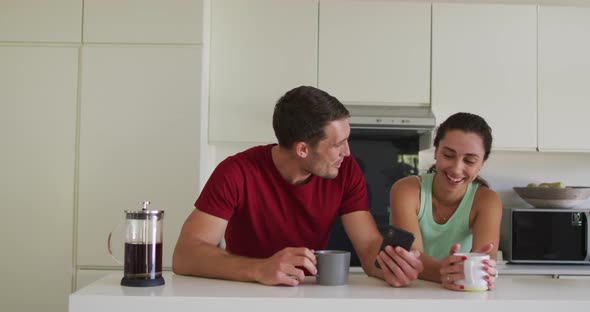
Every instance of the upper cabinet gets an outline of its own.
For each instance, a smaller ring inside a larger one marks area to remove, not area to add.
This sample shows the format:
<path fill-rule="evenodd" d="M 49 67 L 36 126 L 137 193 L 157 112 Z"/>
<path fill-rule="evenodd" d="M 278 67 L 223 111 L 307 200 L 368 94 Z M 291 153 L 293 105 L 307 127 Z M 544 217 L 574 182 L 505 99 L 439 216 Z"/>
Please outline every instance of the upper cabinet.
<path fill-rule="evenodd" d="M 157 0 L 84 0 L 84 42 L 95 43 L 141 43 L 200 44 L 202 40 L 202 19 L 203 5 L 202 0 L 169 0 L 165 1 Z"/>
<path fill-rule="evenodd" d="M 317 86 L 318 0 L 285 1 L 265 0 L 216 0 L 211 2 L 211 24 L 209 118 L 209 140 L 213 142 L 276 142 L 272 126 L 272 115 L 275 103 L 287 90 L 303 85 Z"/>
<path fill-rule="evenodd" d="M 427 3 L 411 3 L 380 1 L 355 1 L 323 0 L 320 2 L 319 49 L 319 87 L 335 96 L 344 103 L 365 104 L 414 105 L 430 105 L 430 53 L 431 5 Z"/>
<path fill-rule="evenodd" d="M 493 130 L 494 148 L 510 150 L 536 150 L 537 143 L 537 5 L 466 4 L 456 4 L 434 3 L 433 8 L 432 61 L 432 107 L 439 124 L 450 115 L 461 111 L 474 113 L 484 117 Z M 579 39 L 583 37 L 580 31 L 580 36 L 574 37 Z"/>
<path fill-rule="evenodd" d="M 541 6 L 539 10 L 539 134 L 539 151 L 566 151 L 570 150 L 583 151 L 590 151 L 590 140 L 580 139 L 590 132 L 590 124 L 587 119 L 590 114 L 590 88 L 588 87 L 590 79 L 590 7 L 559 7 Z"/>
<path fill-rule="evenodd" d="M 59 43 L 78 43 L 81 41 L 82 11 L 82 0 L 2 0 L 0 3 L 0 41 L 9 42 L 36 42 Z"/>

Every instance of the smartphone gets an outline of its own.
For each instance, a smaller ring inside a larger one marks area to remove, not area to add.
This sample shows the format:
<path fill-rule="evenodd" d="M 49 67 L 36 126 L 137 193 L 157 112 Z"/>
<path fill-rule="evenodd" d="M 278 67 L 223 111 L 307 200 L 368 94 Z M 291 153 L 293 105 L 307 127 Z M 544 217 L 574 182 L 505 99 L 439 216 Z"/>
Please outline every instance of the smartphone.
<path fill-rule="evenodd" d="M 413 233 L 404 230 L 394 226 L 390 226 L 382 233 L 384 238 L 380 248 L 380 251 L 384 250 L 386 246 L 391 245 L 389 246 L 395 247 L 399 246 L 409 251 L 410 251 L 412 245 L 415 239 L 415 237 Z M 381 268 L 377 260 L 375 260 L 375 265 L 379 268 Z"/>

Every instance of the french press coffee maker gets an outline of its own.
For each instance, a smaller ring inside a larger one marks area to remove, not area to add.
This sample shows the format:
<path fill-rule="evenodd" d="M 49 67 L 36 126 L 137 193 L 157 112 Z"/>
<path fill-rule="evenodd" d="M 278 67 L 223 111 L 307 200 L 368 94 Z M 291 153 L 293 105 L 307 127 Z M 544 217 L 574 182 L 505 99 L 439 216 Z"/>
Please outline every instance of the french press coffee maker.
<path fill-rule="evenodd" d="M 145 201 L 141 210 L 129 211 L 125 209 L 125 224 L 124 269 L 124 275 L 121 281 L 121 285 L 125 286 L 144 287 L 163 285 L 165 283 L 162 273 L 162 253 L 163 231 L 163 223 L 164 211 L 160 210 L 148 210 L 149 201 Z M 110 249 L 110 236 L 109 238 L 109 251 Z"/>

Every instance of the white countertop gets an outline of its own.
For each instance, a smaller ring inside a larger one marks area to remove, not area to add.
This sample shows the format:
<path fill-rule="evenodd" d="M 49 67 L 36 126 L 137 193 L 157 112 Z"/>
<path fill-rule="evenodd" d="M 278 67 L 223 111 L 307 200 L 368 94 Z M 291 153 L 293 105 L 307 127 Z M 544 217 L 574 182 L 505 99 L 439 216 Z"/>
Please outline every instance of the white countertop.
<path fill-rule="evenodd" d="M 499 261 L 497 267 L 498 270 L 501 275 L 546 275 L 554 277 L 571 276 L 590 276 L 590 265 L 582 264 L 520 264 L 508 263 L 504 261 Z M 351 267 L 349 271 L 356 273 L 363 273 L 362 267 Z"/>
<path fill-rule="evenodd" d="M 551 264 L 522 264 L 500 263 L 497 266 L 499 273 L 503 275 L 526 275 L 530 274 L 535 275 L 549 275 L 557 277 L 564 276 L 590 276 L 590 265 L 582 264 L 571 264 L 567 265 Z"/>
<path fill-rule="evenodd" d="M 303 284 L 295 287 L 281 286 L 266 286 L 258 284 L 181 276 L 168 272 L 163 273 L 167 285 L 157 287 L 137 288 L 120 286 L 122 272 L 109 275 L 70 295 L 69 312 L 116 311 L 165 312 L 180 311 L 298 311 L 318 311 L 322 309 L 332 312 L 343 312 L 348 311 L 361 312 L 368 309 L 394 309 L 398 311 L 429 311 L 468 311 L 472 312 L 525 310 L 538 312 L 543 311 L 567 311 L 571 309 L 575 311 L 586 311 L 590 305 L 590 279 L 555 279 L 548 276 L 500 276 L 495 290 L 483 292 L 456 292 L 444 289 L 439 284 L 419 280 L 404 288 L 392 288 L 379 279 L 367 277 L 364 273 L 350 273 L 348 285 L 341 286 L 328 286 L 316 285 L 314 277 L 307 277 Z"/>

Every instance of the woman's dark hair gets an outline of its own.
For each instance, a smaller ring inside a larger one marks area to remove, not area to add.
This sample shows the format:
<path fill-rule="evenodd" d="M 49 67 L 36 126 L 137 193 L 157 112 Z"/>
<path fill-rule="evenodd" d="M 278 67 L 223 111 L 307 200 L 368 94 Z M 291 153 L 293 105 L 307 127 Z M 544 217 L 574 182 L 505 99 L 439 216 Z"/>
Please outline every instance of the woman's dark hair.
<path fill-rule="evenodd" d="M 448 131 L 455 130 L 459 130 L 464 132 L 477 134 L 482 140 L 484 147 L 484 160 L 487 160 L 491 152 L 492 138 L 492 130 L 485 120 L 479 115 L 463 112 L 453 114 L 437 127 L 436 135 L 434 139 L 433 145 L 438 148 L 440 142 L 445 136 Z M 478 176 L 475 181 L 484 186 L 489 187 L 489 184 L 482 178 Z M 427 172 L 436 172 L 434 164 Z"/>
<path fill-rule="evenodd" d="M 275 106 L 273 116 L 273 128 L 277 139 L 280 146 L 290 148 L 294 142 L 305 142 L 311 146 L 315 146 L 321 139 L 325 138 L 324 128 L 328 122 L 350 117 L 350 115 L 348 111 L 340 101 L 326 92 L 311 86 L 301 86 L 289 91 L 279 99 Z"/>

